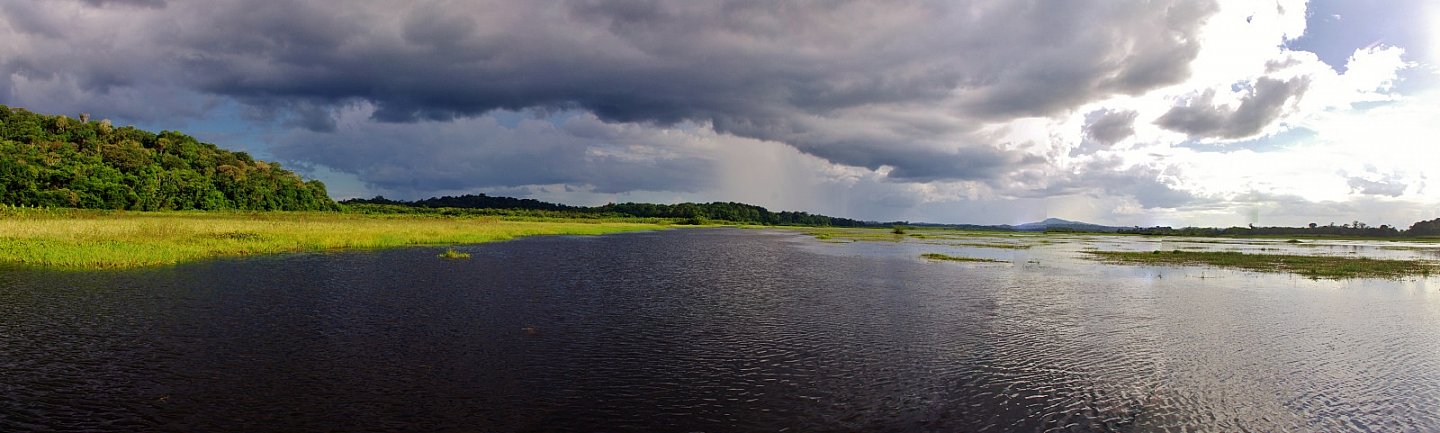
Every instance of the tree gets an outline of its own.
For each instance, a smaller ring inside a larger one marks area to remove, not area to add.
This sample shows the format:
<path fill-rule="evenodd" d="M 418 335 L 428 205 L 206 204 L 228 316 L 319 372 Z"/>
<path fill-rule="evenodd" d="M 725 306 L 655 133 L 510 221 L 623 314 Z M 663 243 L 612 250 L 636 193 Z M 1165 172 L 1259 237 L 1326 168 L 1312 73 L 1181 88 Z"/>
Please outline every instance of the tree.
<path fill-rule="evenodd" d="M 114 128 L 108 120 L 74 122 L 63 116 L 49 116 L 0 105 L 0 204 L 27 206 L 50 206 L 150 210 L 178 209 L 313 210 L 338 209 L 319 181 L 307 181 L 275 164 L 256 161 L 247 154 L 228 151 L 177 132 L 169 131 L 156 134 L 130 127 Z"/>

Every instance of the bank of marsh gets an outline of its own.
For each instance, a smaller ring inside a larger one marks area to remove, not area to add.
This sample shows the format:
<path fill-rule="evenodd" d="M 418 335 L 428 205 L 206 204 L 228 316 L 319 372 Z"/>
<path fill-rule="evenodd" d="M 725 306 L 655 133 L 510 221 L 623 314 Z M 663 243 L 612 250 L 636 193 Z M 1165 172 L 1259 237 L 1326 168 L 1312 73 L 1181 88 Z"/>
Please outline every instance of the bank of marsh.
<path fill-rule="evenodd" d="M 1103 261 L 1119 263 L 1168 265 L 1203 265 L 1263 272 L 1286 272 L 1313 278 L 1397 278 L 1409 276 L 1428 276 L 1436 266 L 1434 262 L 1419 260 L 1378 259 L 1374 258 L 1275 254 L 1256 254 L 1231 251 L 1201 251 L 1174 250 L 1170 251 L 1085 251 L 1083 252 Z"/>
<path fill-rule="evenodd" d="M 921 257 L 926 259 L 940 261 L 969 262 L 994 263 L 1009 263 L 1004 261 L 992 259 L 948 255 L 939 253 L 926 253 L 921 255 Z"/>
<path fill-rule="evenodd" d="M 665 228 L 664 224 L 605 220 L 518 220 L 495 218 L 453 218 L 429 216 L 382 216 L 325 212 L 141 212 L 10 209 L 0 212 L 0 262 L 69 269 L 130 268 L 171 264 L 213 257 L 417 245 L 482 243 L 536 235 L 591 235 Z"/>

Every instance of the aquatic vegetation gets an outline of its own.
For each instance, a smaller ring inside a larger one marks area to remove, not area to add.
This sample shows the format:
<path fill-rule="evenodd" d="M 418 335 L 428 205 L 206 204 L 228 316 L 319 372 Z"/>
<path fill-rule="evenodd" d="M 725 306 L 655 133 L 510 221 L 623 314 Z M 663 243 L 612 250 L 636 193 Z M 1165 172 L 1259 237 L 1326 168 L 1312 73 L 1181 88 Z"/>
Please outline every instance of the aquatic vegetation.
<path fill-rule="evenodd" d="M 921 255 L 921 257 L 930 260 L 945 261 L 968 262 L 1002 263 L 1009 263 L 1005 261 L 983 258 L 957 256 L 953 256 L 939 253 L 926 253 Z"/>
<path fill-rule="evenodd" d="M 904 240 L 906 235 L 900 235 L 894 234 L 891 230 L 875 228 L 797 228 L 796 229 L 805 230 L 806 234 L 813 236 L 821 240 L 871 241 L 879 241 L 896 242 Z M 775 227 L 782 229 L 786 229 L 790 227 Z"/>
<path fill-rule="evenodd" d="M 451 248 L 438 255 L 439 258 L 450 260 L 468 259 L 472 256 L 469 253 L 461 252 Z"/>
<path fill-rule="evenodd" d="M 1032 245 L 1014 243 L 993 242 L 957 242 L 952 245 L 967 246 L 986 248 L 1009 249 L 1028 249 L 1034 246 Z"/>
<path fill-rule="evenodd" d="M 0 263 L 72 269 L 130 268 L 165 265 L 216 257 L 420 245 L 485 243 L 536 235 L 588 235 L 660 229 L 666 225 L 613 220 L 513 219 L 490 217 L 451 217 L 416 215 L 367 215 L 327 212 L 221 212 L 213 211 L 133 212 L 63 209 L 32 209 L 0 208 Z"/>
<path fill-rule="evenodd" d="M 1262 272 L 1292 273 L 1313 278 L 1339 279 L 1344 278 L 1399 278 L 1409 276 L 1428 276 L 1437 264 L 1433 262 L 1418 260 L 1377 259 L 1372 258 L 1275 254 L 1253 254 L 1231 251 L 1192 251 L 1173 250 L 1144 252 L 1128 251 L 1082 251 L 1100 260 L 1117 263 L 1169 265 L 1205 265 Z"/>

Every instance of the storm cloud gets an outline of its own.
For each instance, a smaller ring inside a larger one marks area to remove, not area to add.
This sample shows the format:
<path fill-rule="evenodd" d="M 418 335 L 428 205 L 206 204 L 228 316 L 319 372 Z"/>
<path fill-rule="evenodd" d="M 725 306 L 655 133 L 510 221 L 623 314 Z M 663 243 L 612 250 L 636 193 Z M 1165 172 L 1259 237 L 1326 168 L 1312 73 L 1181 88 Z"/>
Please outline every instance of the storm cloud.
<path fill-rule="evenodd" d="M 14 95 L 20 83 L 68 88 L 77 101 L 167 84 L 189 91 L 161 104 L 203 103 L 206 97 L 223 97 L 294 126 L 331 133 L 343 107 L 366 103 L 372 120 L 387 123 L 448 122 L 502 110 L 571 110 L 592 113 L 603 122 L 665 126 L 687 123 L 707 125 L 722 133 L 783 143 L 835 163 L 874 169 L 888 165 L 897 181 L 996 180 L 1012 167 L 1041 161 L 974 133 L 982 124 L 1019 117 L 1052 115 L 1116 94 L 1138 94 L 1185 79 L 1199 47 L 1195 33 L 1217 7 L 1212 1 L 1174 0 L 1155 2 L 1076 1 L 1050 4 L 1004 1 L 804 1 L 800 2 L 619 0 L 570 2 L 420 1 L 398 8 L 394 2 L 250 1 L 81 1 L 74 3 L 8 3 L 0 8 L 10 32 L 35 43 L 7 48 L 0 72 L 15 78 L 0 81 L 0 95 Z M 160 115 L 118 100 L 110 110 L 138 118 Z M 352 165 L 319 153 L 305 153 L 316 162 L 348 171 Z M 878 132 L 856 133 L 845 126 L 859 122 Z M 554 180 L 516 178 L 507 183 L 522 184 Z"/>
<path fill-rule="evenodd" d="M 600 193 L 639 191 L 695 192 L 707 187 L 718 177 L 712 159 L 703 152 L 705 145 L 696 135 L 676 130 L 661 130 L 601 122 L 591 114 L 576 114 L 563 121 L 553 122 L 513 112 L 522 119 L 508 126 L 488 117 L 446 122 L 422 121 L 399 125 L 377 124 L 362 121 L 373 109 L 361 107 L 343 112 L 335 132 L 297 131 L 282 139 L 271 149 L 274 154 L 288 162 L 323 161 L 328 167 L 350 173 L 374 188 L 406 197 L 423 197 L 431 191 L 505 187 L 520 185 L 565 185 Z"/>
<path fill-rule="evenodd" d="M 1342 74 L 1332 57 L 1294 48 L 1323 41 L 1307 34 L 1309 2 L 1256 3 L 1239 0 L 1083 0 L 1052 2 L 997 0 L 802 0 L 793 2 L 652 0 L 424 0 L 400 3 L 378 0 L 57 0 L 0 2 L 0 103 L 42 112 L 74 115 L 81 112 L 148 129 L 178 129 L 318 176 L 349 196 L 378 193 L 415 198 L 444 193 L 531 191 L 537 198 L 592 203 L 617 199 L 754 201 L 777 209 L 797 205 L 854 217 L 921 218 L 917 212 L 978 216 L 963 206 L 1040 206 L 1056 199 L 1136 221 L 1143 212 L 1216 214 L 1239 191 L 1256 190 L 1320 200 L 1420 200 L 1433 194 L 1421 181 L 1432 169 L 1407 156 L 1428 152 L 1429 121 L 1435 105 L 1400 93 L 1417 82 L 1400 71 L 1420 71 L 1401 42 L 1339 47 L 1350 55 Z M 1351 151 L 1361 143 L 1386 143 L 1390 152 Z M 1397 114 L 1367 117 L 1366 109 Z M 1245 160 L 1276 158 L 1262 166 Z M 1263 172 L 1284 165 L 1285 175 Z M 1377 173 L 1407 173 L 1392 180 Z M 1357 171 L 1371 162 L 1376 173 Z M 1245 149 L 1273 149 L 1262 156 Z"/>

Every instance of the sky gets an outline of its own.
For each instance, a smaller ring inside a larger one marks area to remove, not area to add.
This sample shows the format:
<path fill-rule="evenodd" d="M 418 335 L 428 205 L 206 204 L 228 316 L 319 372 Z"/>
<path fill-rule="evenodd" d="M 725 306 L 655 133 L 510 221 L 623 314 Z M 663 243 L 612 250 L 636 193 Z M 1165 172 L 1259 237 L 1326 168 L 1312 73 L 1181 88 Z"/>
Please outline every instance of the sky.
<path fill-rule="evenodd" d="M 626 202 L 731 201 L 877 221 L 1014 224 L 1054 217 L 1120 226 L 1196 226 L 1340 224 L 1356 221 L 1405 227 L 1440 215 L 1440 132 L 1440 2 L 1424 0 L 1067 0 L 809 1 L 709 0 L 439 1 L 205 0 L 0 0 L 0 104 L 54 114 L 85 114 L 151 130 L 177 130 L 233 150 L 242 150 L 326 182 L 333 197 L 419 198 L 481 192 L 580 205 Z"/>

